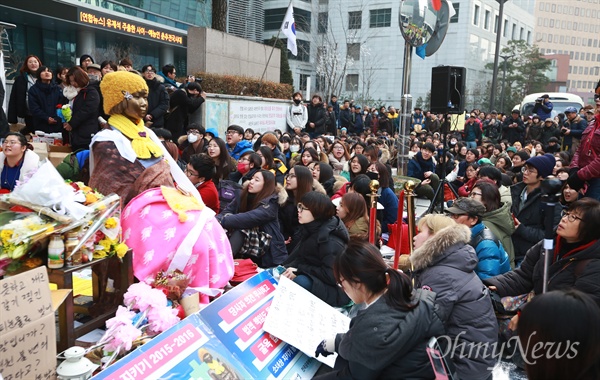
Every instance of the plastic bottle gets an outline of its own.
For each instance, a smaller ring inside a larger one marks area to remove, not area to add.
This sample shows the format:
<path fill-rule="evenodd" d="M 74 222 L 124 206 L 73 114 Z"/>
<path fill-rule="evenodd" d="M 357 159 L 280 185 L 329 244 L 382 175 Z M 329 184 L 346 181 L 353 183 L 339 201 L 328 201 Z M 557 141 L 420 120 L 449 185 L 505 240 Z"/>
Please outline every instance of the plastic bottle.
<path fill-rule="evenodd" d="M 53 269 L 59 269 L 64 267 L 64 257 L 65 247 L 62 238 L 61 234 L 53 234 L 50 242 L 48 246 L 48 268 Z"/>

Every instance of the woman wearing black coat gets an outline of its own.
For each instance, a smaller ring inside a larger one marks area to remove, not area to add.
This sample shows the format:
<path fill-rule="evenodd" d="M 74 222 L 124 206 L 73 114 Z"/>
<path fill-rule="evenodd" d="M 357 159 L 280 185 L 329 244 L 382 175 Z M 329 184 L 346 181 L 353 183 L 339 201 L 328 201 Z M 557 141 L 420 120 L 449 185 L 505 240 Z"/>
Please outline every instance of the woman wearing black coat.
<path fill-rule="evenodd" d="M 153 128 L 163 128 L 165 123 L 164 116 L 169 109 L 169 96 L 163 84 L 159 82 L 156 76 L 156 69 L 151 65 L 147 65 L 142 68 L 143 76 L 149 88 L 147 113 L 144 119 L 145 123 L 151 123 L 149 126 Z"/>
<path fill-rule="evenodd" d="M 301 234 L 301 239 L 284 265 L 287 269 L 282 275 L 294 281 L 331 306 L 340 307 L 348 304 L 351 300 L 337 284 L 333 271 L 333 264 L 336 257 L 344 251 L 349 240 L 349 236 L 346 228 L 342 221 L 336 216 L 336 208 L 327 195 L 313 191 L 305 194 L 297 205 Z"/>
<path fill-rule="evenodd" d="M 8 108 L 8 122 L 14 124 L 18 122 L 18 118 L 24 118 L 26 126 L 24 132 L 31 132 L 33 125 L 31 114 L 28 105 L 28 91 L 35 83 L 37 79 L 36 72 L 42 64 L 41 60 L 36 55 L 28 55 L 20 69 L 20 75 L 16 77 L 11 91 Z"/>
<path fill-rule="evenodd" d="M 75 87 L 77 94 L 72 101 L 72 117 L 70 121 L 63 124 L 64 129 L 70 133 L 69 140 L 73 151 L 80 149 L 88 149 L 92 139 L 93 135 L 99 131 L 99 124 L 98 120 L 99 112 L 100 97 L 97 91 L 94 87 L 89 86 L 89 78 L 86 72 L 77 66 L 70 69 L 67 75 L 70 86 Z"/>
<path fill-rule="evenodd" d="M 38 81 L 33 85 L 29 91 L 29 109 L 32 115 L 33 128 L 47 133 L 63 132 L 62 120 L 57 115 L 57 105 L 63 105 L 67 103 L 67 99 L 63 96 L 61 88 L 53 82 L 53 74 L 50 68 L 41 65 L 37 72 Z"/>
<path fill-rule="evenodd" d="M 279 227 L 278 214 L 280 205 L 284 204 L 287 198 L 287 194 L 281 186 L 276 184 L 274 175 L 269 170 L 261 170 L 256 172 L 250 181 L 246 183 L 239 197 L 230 203 L 217 217 L 223 228 L 227 229 L 234 257 L 250 258 L 259 266 L 265 268 L 273 267 L 281 264 L 288 258 L 284 240 Z M 266 235 L 271 238 L 268 247 L 262 246 L 257 242 L 264 239 Z"/>

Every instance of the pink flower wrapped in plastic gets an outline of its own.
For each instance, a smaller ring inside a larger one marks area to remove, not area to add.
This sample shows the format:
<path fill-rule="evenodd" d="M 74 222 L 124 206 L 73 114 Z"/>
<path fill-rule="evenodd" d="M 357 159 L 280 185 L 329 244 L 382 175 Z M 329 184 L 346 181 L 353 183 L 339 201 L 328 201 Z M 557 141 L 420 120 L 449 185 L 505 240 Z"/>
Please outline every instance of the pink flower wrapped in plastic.
<path fill-rule="evenodd" d="M 177 315 L 178 311 L 177 310 L 167 306 L 166 305 L 162 307 L 156 307 L 149 309 L 147 316 L 148 322 L 148 333 L 149 335 L 161 333 L 162 332 L 177 324 L 180 320 Z"/>
<path fill-rule="evenodd" d="M 130 285 L 127 291 L 124 295 L 124 304 L 131 308 L 137 308 L 138 303 L 140 299 L 144 298 L 144 294 L 152 290 L 151 286 L 143 282 L 135 283 Z"/>
<path fill-rule="evenodd" d="M 161 290 L 153 288 L 146 283 L 140 282 L 141 283 L 132 284 L 124 295 L 124 304 L 128 306 L 129 308 L 143 312 L 152 307 L 165 307 L 167 302 L 167 297 Z"/>
<path fill-rule="evenodd" d="M 107 332 L 109 330 L 115 329 L 122 325 L 131 325 L 134 317 L 135 317 L 136 313 L 130 310 L 123 306 L 119 306 L 116 312 L 114 317 L 106 321 Z"/>
<path fill-rule="evenodd" d="M 141 330 L 131 324 L 125 324 L 118 327 L 115 331 L 113 335 L 113 339 L 107 343 L 105 347 L 105 351 L 112 352 L 118 350 L 123 350 L 127 351 L 131 350 L 132 343 L 141 336 Z"/>

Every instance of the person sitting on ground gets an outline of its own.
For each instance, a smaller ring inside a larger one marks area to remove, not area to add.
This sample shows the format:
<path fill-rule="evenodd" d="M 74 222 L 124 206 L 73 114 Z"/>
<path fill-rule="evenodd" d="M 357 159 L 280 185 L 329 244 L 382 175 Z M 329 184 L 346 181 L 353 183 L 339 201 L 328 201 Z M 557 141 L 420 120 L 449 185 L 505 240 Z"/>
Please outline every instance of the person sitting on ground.
<path fill-rule="evenodd" d="M 226 136 L 227 148 L 229 155 L 234 159 L 238 161 L 242 154 L 248 151 L 252 151 L 252 143 L 249 141 L 243 139 L 244 131 L 242 127 L 238 125 L 230 125 L 227 129 Z"/>
<path fill-rule="evenodd" d="M 188 124 L 186 132 L 187 134 L 180 137 L 178 142 L 182 152 L 182 159 L 187 163 L 192 155 L 202 153 L 206 153 L 208 141 L 204 137 L 206 133 L 205 128 L 199 124 L 195 123 Z"/>
<path fill-rule="evenodd" d="M 185 169 L 185 173 L 201 195 L 203 202 L 210 208 L 218 214 L 220 210 L 219 205 L 219 196 L 215 184 L 212 180 L 215 174 L 215 163 L 209 155 L 202 153 L 200 154 L 192 155 Z"/>
<path fill-rule="evenodd" d="M 482 218 L 486 210 L 484 205 L 480 202 L 471 198 L 458 198 L 447 211 L 450 217 L 454 219 L 456 223 L 468 226 L 471 230 L 471 239 L 469 244 L 475 249 L 478 261 L 475 271 L 480 278 L 483 279 L 505 273 L 511 269 L 509 259 L 499 239 L 482 223 Z"/>
<path fill-rule="evenodd" d="M 435 161 L 433 160 L 433 156 L 436 150 L 434 145 L 431 143 L 425 143 L 421 149 L 421 151 L 416 154 L 414 158 L 409 161 L 408 166 L 408 171 L 407 175 L 420 180 L 421 182 L 415 190 L 415 194 L 419 197 L 424 197 L 430 200 L 433 200 L 435 192 L 439 185 L 439 178 L 437 174 L 435 174 Z"/>
<path fill-rule="evenodd" d="M 369 216 L 364 198 L 361 194 L 355 193 L 345 193 L 337 207 L 337 214 L 344 223 L 347 229 L 351 239 L 356 239 L 365 241 L 369 241 Z M 381 234 L 381 229 L 379 221 L 377 221 L 375 241 L 378 241 Z"/>
<path fill-rule="evenodd" d="M 367 306 L 352 319 L 349 331 L 324 339 L 317 349 L 315 355 L 321 354 L 326 356 L 333 352 L 339 353 L 333 371 L 315 378 L 320 380 L 339 379 L 433 379 L 435 375 L 427 355 L 427 344 L 430 338 L 444 334 L 444 328 L 435 310 L 435 293 L 424 289 L 413 290 L 409 277 L 403 273 L 389 268 L 382 258 L 376 247 L 365 242 L 352 241 L 345 250 L 336 257 L 334 264 L 334 273 L 336 281 L 354 302 Z"/>
<path fill-rule="evenodd" d="M 333 264 L 335 257 L 345 251 L 349 239 L 349 235 L 343 223 L 336 215 L 336 208 L 331 201 L 325 194 L 313 191 L 304 195 L 297 205 L 299 222 L 301 226 L 301 239 L 283 265 L 288 269 L 281 275 L 292 280 L 331 306 L 340 307 L 347 305 L 350 299 L 337 284 L 333 272 Z"/>

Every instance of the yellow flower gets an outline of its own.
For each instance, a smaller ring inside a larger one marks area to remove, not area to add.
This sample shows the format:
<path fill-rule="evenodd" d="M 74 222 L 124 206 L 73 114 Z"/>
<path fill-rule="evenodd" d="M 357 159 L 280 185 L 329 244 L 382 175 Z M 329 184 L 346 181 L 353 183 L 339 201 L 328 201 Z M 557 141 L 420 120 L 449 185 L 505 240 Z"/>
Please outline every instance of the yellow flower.
<path fill-rule="evenodd" d="M 109 218 L 108 218 L 105 223 L 105 228 L 109 229 L 113 229 L 113 228 L 117 227 L 117 222 L 115 218 L 113 217 Z"/>
<path fill-rule="evenodd" d="M 6 243 L 12 238 L 13 232 L 12 230 L 2 230 L 0 233 L 0 239 L 5 243 Z"/>
<path fill-rule="evenodd" d="M 105 251 L 101 250 L 97 251 L 96 250 L 93 254 L 93 258 L 95 259 L 99 259 L 103 258 L 107 256 L 107 253 Z"/>
<path fill-rule="evenodd" d="M 120 260 L 121 259 L 125 256 L 125 254 L 128 252 L 129 248 L 125 243 L 119 243 L 115 248 L 116 254 Z"/>
<path fill-rule="evenodd" d="M 109 239 L 103 239 L 98 242 L 99 246 L 100 245 L 105 249 L 103 250 L 110 251 L 111 243 Z"/>

